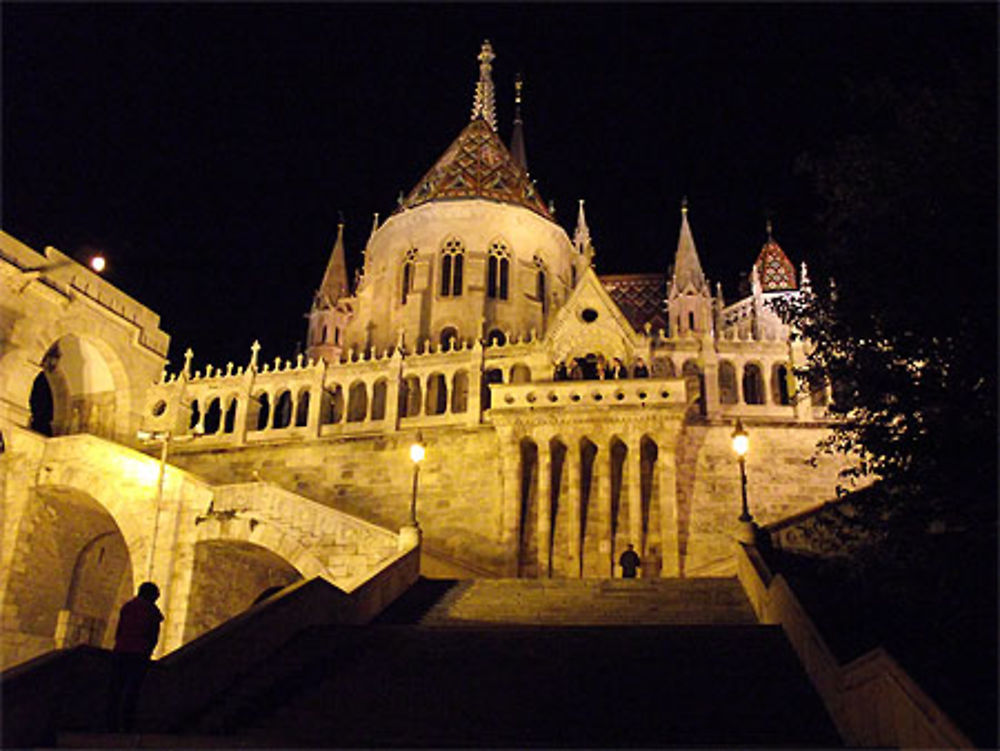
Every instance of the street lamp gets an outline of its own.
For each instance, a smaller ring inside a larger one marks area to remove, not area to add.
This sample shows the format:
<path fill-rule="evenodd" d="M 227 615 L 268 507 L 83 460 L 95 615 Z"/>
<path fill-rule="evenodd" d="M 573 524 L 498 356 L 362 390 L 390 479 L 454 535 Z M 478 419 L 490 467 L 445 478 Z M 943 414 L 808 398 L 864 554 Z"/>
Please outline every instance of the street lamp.
<path fill-rule="evenodd" d="M 741 542 L 752 543 L 754 539 L 753 530 L 753 518 L 748 510 L 746 467 L 746 457 L 749 447 L 749 436 L 738 418 L 731 438 L 733 450 L 737 454 L 740 471 L 742 510 L 738 519 L 741 523 Z"/>
<path fill-rule="evenodd" d="M 414 527 L 418 527 L 416 512 L 417 495 L 419 471 L 419 467 L 425 456 L 425 448 L 421 441 L 421 436 L 419 432 L 416 437 L 416 441 L 410 446 L 410 457 L 414 467 L 413 476 L 412 494 L 410 506 L 410 525 Z"/>

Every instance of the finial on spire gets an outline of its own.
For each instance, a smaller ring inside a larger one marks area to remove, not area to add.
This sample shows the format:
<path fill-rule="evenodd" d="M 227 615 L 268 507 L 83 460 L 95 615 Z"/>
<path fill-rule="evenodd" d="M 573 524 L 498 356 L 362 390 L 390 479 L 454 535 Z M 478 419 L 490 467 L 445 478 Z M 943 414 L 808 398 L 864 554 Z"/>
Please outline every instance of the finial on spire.
<path fill-rule="evenodd" d="M 523 79 L 519 72 L 515 78 L 515 111 L 510 146 L 510 151 L 515 163 L 523 169 L 527 176 L 528 173 L 525 144 L 523 130 L 523 123 L 521 115 L 521 108 Z"/>
<path fill-rule="evenodd" d="M 585 199 L 579 199 L 578 217 L 573 240 L 578 252 L 584 252 L 585 249 L 592 244 L 592 240 L 586 220 L 584 208 Z"/>
<path fill-rule="evenodd" d="M 769 242 L 773 241 L 773 228 L 772 221 L 769 216 L 766 221 L 766 229 L 768 240 Z"/>
<path fill-rule="evenodd" d="M 474 101 L 470 120 L 481 118 L 489 124 L 492 130 L 497 131 L 495 111 L 495 104 L 494 87 L 491 76 L 491 62 L 496 58 L 489 40 L 484 40 L 478 58 L 480 65 L 480 75 L 475 90 Z"/>
<path fill-rule="evenodd" d="M 688 211 L 688 199 L 686 195 L 682 197 L 681 208 L 682 215 L 686 215 Z"/>

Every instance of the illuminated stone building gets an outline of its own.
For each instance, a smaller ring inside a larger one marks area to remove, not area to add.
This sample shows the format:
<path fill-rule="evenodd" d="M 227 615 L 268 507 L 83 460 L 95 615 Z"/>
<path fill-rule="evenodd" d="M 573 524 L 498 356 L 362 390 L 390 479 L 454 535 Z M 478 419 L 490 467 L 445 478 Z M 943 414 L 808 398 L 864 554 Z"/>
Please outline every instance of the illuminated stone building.
<path fill-rule="evenodd" d="M 739 418 L 752 434 L 748 465 L 752 513 L 765 524 L 832 498 L 839 466 L 832 460 L 809 463 L 826 428 L 825 395 L 800 393 L 791 374 L 804 349 L 770 308 L 770 302 L 806 284 L 770 233 L 757 258 L 748 253 L 752 293 L 728 305 L 709 285 L 695 242 L 694 213 L 681 206 L 677 244 L 661 252 L 662 273 L 600 277 L 582 200 L 571 236 L 558 224 L 528 175 L 519 113 L 509 149 L 497 134 L 490 48 L 482 48 L 470 122 L 385 221 L 373 225 L 356 282 L 349 285 L 342 225 L 308 315 L 308 351 L 293 361 L 263 359 L 255 345 L 246 363 L 195 366 L 190 351 L 178 373 L 165 371 L 168 338 L 153 312 L 52 248 L 41 254 L 2 234 L 2 316 L 0 331 L 0 483 L 5 513 L 0 568 L 5 664 L 74 640 L 108 644 L 117 606 L 146 577 L 162 583 L 167 620 L 163 650 L 175 648 L 244 607 L 263 590 L 315 575 L 348 587 L 407 545 L 396 532 L 408 522 L 414 472 L 407 450 L 418 436 L 426 447 L 417 500 L 424 574 L 469 577 L 612 577 L 629 542 L 643 559 L 642 577 L 732 575 L 740 491 L 729 439 Z M 51 392 L 52 415 L 32 414 L 32 389 Z M 624 378 L 609 370 L 620 361 Z"/>

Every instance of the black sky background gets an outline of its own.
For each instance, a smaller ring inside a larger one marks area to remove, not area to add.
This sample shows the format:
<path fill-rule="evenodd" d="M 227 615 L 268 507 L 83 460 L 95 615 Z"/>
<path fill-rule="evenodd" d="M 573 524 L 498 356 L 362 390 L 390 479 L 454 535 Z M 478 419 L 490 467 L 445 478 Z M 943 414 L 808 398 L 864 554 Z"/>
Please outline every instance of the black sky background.
<path fill-rule="evenodd" d="M 195 367 L 247 361 L 252 340 L 263 343 L 262 357 L 290 356 L 304 337 L 304 315 L 322 275 L 341 212 L 346 220 L 348 266 L 356 268 L 376 210 L 384 219 L 463 128 L 469 117 L 481 40 L 492 40 L 501 137 L 510 139 L 514 73 L 522 72 L 526 82 L 523 108 L 529 168 L 544 199 L 555 201 L 558 222 L 572 234 L 578 198 L 585 198 L 600 273 L 666 271 L 676 245 L 681 197 L 688 195 L 692 228 L 706 274 L 732 297 L 763 242 L 765 217 L 773 217 L 776 237 L 796 265 L 818 251 L 817 202 L 794 163 L 802 152 L 823 152 L 835 138 L 879 126 L 858 120 L 850 104 L 849 87 L 883 76 L 900 85 L 946 81 L 951 60 L 996 74 L 996 12 L 994 4 L 483 5 L 307 4 L 3 4 L 3 69 L 2 228 L 38 250 L 49 244 L 83 260 L 92 248 L 108 255 L 110 281 L 162 315 L 175 371 L 187 346 L 195 349 Z"/>

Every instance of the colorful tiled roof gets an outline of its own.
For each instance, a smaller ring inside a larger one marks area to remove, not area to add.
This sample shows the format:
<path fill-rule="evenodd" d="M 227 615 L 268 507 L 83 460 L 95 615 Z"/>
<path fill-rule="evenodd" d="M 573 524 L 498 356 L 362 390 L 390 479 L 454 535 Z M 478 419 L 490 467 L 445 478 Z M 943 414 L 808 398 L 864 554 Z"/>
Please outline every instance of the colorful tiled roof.
<path fill-rule="evenodd" d="M 552 216 L 525 172 L 516 162 L 493 128 L 482 118 L 478 117 L 471 121 L 435 164 L 404 199 L 397 212 L 435 200 L 469 198 L 484 198 L 525 207 L 551 220 Z"/>
<path fill-rule="evenodd" d="M 796 273 L 795 268 L 771 234 L 771 226 L 768 222 L 768 238 L 762 248 L 754 265 L 759 276 L 762 292 L 797 290 Z"/>
<path fill-rule="evenodd" d="M 598 278 L 611 297 L 636 331 L 642 331 L 648 322 L 654 331 L 667 326 L 667 321 L 664 309 L 665 289 L 665 275 L 655 274 L 644 274 L 602 275 Z"/>

